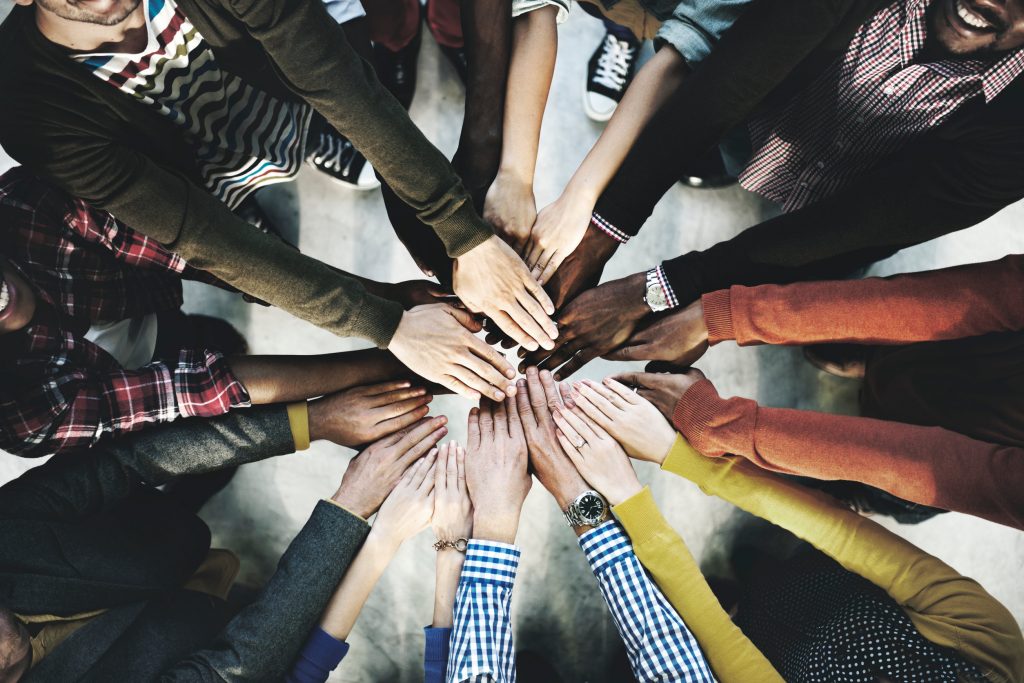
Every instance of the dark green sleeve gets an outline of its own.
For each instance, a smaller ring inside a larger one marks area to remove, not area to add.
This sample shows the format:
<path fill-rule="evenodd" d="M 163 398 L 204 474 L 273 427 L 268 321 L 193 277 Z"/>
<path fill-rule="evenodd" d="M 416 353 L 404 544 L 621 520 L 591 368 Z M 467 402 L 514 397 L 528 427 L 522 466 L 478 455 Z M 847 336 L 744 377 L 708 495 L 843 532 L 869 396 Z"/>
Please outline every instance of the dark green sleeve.
<path fill-rule="evenodd" d="M 470 197 L 448 161 L 425 137 L 390 93 L 380 84 L 371 66 L 359 57 L 348 42 L 341 27 L 330 18 L 320 0 L 219 0 L 246 26 L 250 34 L 264 47 L 287 86 L 307 101 L 362 152 L 398 196 L 415 210 L 421 221 L 432 227 L 445 244 L 449 257 L 458 257 L 484 241 L 494 233 L 475 211 Z"/>
<path fill-rule="evenodd" d="M 320 501 L 310 518 L 282 556 L 276 571 L 265 587 L 259 599 L 236 616 L 226 627 L 211 646 L 184 659 L 163 675 L 160 680 L 167 682 L 199 681 L 213 683 L 240 680 L 279 681 L 285 675 L 306 638 L 361 546 L 370 528 L 365 521 L 326 501 Z"/>
<path fill-rule="evenodd" d="M 400 304 L 371 295 L 353 278 L 297 251 L 261 232 L 230 212 L 224 204 L 180 174 L 164 168 L 143 153 L 110 139 L 106 130 L 89 120 L 85 104 L 81 111 L 57 111 L 42 121 L 28 107 L 21 112 L 16 101 L 2 116 L 5 128 L 20 130 L 19 135 L 4 135 L 4 146 L 13 157 L 24 161 L 30 170 L 62 187 L 65 191 L 115 215 L 120 221 L 168 246 L 196 268 L 201 269 L 251 295 L 340 336 L 359 336 L 386 348 L 398 325 L 402 312 Z"/>

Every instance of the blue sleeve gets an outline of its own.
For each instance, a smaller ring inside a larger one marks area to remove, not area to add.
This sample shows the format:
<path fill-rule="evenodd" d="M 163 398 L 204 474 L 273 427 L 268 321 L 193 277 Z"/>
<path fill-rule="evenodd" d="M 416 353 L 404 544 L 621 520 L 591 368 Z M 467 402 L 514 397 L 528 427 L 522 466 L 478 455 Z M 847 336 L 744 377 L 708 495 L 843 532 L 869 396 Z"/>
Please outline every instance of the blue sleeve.
<path fill-rule="evenodd" d="M 588 531 L 579 538 L 579 542 L 598 581 L 601 591 L 625 646 L 634 676 L 639 683 L 714 683 L 715 679 L 695 637 L 644 570 L 634 552 L 629 539 L 616 521 L 610 520 L 596 528 Z"/>
<path fill-rule="evenodd" d="M 317 626 L 310 634 L 285 680 L 289 683 L 323 683 L 346 655 L 349 649 L 348 643 L 336 639 Z"/>
<path fill-rule="evenodd" d="M 424 674 L 424 683 L 444 683 L 449 655 L 449 647 L 452 630 L 451 628 L 443 628 L 425 627 Z"/>

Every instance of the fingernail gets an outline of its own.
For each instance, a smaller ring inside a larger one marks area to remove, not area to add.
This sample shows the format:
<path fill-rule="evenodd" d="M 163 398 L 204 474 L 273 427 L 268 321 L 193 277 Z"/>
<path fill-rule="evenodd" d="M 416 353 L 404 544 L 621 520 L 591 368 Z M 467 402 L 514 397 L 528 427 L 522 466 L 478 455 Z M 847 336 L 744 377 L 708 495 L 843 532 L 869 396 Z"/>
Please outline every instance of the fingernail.
<path fill-rule="evenodd" d="M 509 385 L 506 389 L 506 396 L 512 397 L 516 395 L 517 389 L 517 385 Z"/>
<path fill-rule="evenodd" d="M 554 341 L 552 340 L 544 340 L 543 344 L 542 345 L 545 350 L 552 350 L 554 347 Z"/>
<path fill-rule="evenodd" d="M 439 431 L 440 431 L 442 437 L 447 434 L 448 431 L 446 427 L 442 427 Z"/>
<path fill-rule="evenodd" d="M 526 380 L 524 379 L 519 379 L 517 382 L 517 387 L 521 388 L 526 386 Z"/>
<path fill-rule="evenodd" d="M 496 401 L 500 401 L 504 400 L 505 396 L 504 392 L 496 391 L 493 393 L 493 397 Z"/>
<path fill-rule="evenodd" d="M 511 379 L 515 378 L 515 371 L 510 368 L 505 371 L 505 376 Z"/>
<path fill-rule="evenodd" d="M 554 380 L 557 381 L 561 381 L 561 376 L 557 374 L 556 373 L 553 377 Z"/>
<path fill-rule="evenodd" d="M 426 394 L 426 390 L 423 388 L 419 388 L 415 390 L 414 389 L 413 395 L 416 396 L 421 396 Z"/>
<path fill-rule="evenodd" d="M 446 424 L 448 420 L 447 416 L 441 415 L 436 418 L 439 422 L 441 425 Z"/>
<path fill-rule="evenodd" d="M 536 351 L 538 348 L 538 344 L 534 341 L 532 341 L 527 343 L 527 348 L 531 351 Z M 547 347 L 550 348 L 552 347 Z"/>

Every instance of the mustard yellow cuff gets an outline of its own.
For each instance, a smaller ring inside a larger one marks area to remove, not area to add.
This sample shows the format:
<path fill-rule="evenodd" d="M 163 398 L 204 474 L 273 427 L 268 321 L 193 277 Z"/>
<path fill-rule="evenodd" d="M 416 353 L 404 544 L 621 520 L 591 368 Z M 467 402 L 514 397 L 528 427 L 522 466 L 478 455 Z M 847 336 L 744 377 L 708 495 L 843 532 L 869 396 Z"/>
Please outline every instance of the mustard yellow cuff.
<path fill-rule="evenodd" d="M 677 438 L 662 464 L 661 469 L 684 477 L 692 479 L 687 473 L 692 473 L 693 468 L 711 460 L 703 455 L 691 445 L 681 433 L 677 433 Z"/>
<path fill-rule="evenodd" d="M 296 451 L 300 451 L 308 449 L 310 445 L 310 435 L 308 405 L 306 400 L 295 402 L 287 405 L 287 412 L 291 431 Z"/>

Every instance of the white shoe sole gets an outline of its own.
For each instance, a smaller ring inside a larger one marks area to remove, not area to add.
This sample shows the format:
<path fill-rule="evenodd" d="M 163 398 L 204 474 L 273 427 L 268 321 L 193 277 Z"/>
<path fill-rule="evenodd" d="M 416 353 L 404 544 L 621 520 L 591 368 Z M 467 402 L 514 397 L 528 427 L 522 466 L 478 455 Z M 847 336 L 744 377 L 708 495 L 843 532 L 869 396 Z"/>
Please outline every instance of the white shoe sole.
<path fill-rule="evenodd" d="M 612 117 L 617 107 L 606 113 L 599 112 L 590 106 L 588 95 L 587 82 L 584 80 L 582 99 L 584 111 L 588 118 L 593 121 L 601 123 L 606 122 Z"/>

